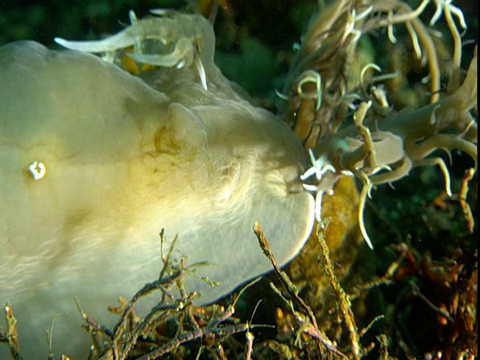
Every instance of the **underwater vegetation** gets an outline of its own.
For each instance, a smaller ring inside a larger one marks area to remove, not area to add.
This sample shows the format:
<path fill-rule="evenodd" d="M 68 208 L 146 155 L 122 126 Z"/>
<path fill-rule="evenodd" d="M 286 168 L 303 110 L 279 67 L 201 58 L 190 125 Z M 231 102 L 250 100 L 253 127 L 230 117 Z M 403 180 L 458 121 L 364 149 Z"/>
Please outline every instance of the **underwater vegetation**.
<path fill-rule="evenodd" d="M 79 303 L 79 315 L 92 338 L 91 359 L 224 358 L 264 359 L 345 358 L 381 358 L 472 359 L 478 356 L 477 287 L 478 280 L 477 179 L 477 39 L 468 38 L 471 14 L 459 3 L 446 0 L 403 1 L 347 0 L 273 4 L 258 4 L 221 0 L 217 9 L 206 0 L 186 10 L 210 15 L 218 10 L 216 28 L 237 30 L 236 35 L 217 33 L 219 45 L 248 37 L 269 7 L 282 7 L 284 14 L 295 9 L 309 18 L 293 53 L 284 49 L 275 67 L 286 70 L 276 99 L 268 94 L 252 94 L 253 100 L 272 109 L 277 101 L 277 113 L 285 119 L 303 145 L 309 163 L 301 177 L 305 190 L 315 195 L 315 225 L 312 234 L 299 256 L 282 271 L 269 244 L 275 241 L 256 223 L 252 231 L 259 241 L 258 251 L 269 259 L 275 274 L 247 285 L 229 298 L 211 305 L 196 306 L 194 289 L 185 286 L 185 279 L 191 276 L 188 257 L 176 259 L 170 254 L 162 258 L 162 272 L 130 299 L 122 299 L 120 306 L 109 309 L 119 317 L 114 328 L 106 327 Z M 153 26 L 130 42 L 113 41 L 114 49 L 96 41 L 86 44 L 57 40 L 61 45 L 98 53 L 136 76 L 166 66 L 193 67 L 202 88 L 209 88 L 209 76 L 203 62 L 183 55 L 192 53 L 192 43 L 177 43 L 168 57 L 156 53 L 157 30 Z M 5 307 L 6 325 L 0 334 L 0 345 L 8 346 L 14 359 L 20 359 L 22 339 L 17 339 L 15 308 Z M 143 318 L 134 311 L 136 303 L 160 290 L 163 299 Z M 142 30 L 142 20 L 133 17 L 129 29 Z M 146 54 L 135 47 L 144 41 L 154 53 Z M 233 25 L 243 19 L 243 33 Z M 170 17 L 168 13 L 157 13 L 157 20 Z M 173 288 L 179 290 L 179 297 L 170 296 Z M 258 35 L 265 44 L 273 40 Z M 55 330 L 49 340 L 55 342 Z"/>

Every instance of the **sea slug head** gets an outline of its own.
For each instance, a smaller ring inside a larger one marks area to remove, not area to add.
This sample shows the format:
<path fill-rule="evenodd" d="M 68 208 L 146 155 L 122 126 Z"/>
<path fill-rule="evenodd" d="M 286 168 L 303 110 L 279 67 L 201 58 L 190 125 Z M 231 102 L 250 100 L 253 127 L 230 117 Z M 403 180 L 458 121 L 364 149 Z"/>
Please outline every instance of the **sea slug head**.
<path fill-rule="evenodd" d="M 120 295 L 130 299 L 139 288 L 157 277 L 162 265 L 161 247 L 166 254 L 174 238 L 178 237 L 171 254 L 173 260 L 185 256 L 188 269 L 185 286 L 188 291 L 201 293 L 193 301 L 207 303 L 226 295 L 244 282 L 271 269 L 271 265 L 260 249 L 252 229 L 256 221 L 263 227 L 280 266 L 292 259 L 307 239 L 313 224 L 313 197 L 303 188 L 300 176 L 307 166 L 304 149 L 288 127 L 272 114 L 253 105 L 235 92 L 230 83 L 193 47 L 177 59 L 189 58 L 188 51 L 203 65 L 161 66 L 141 79 L 98 57 L 77 51 L 53 51 L 33 42 L 19 42 L 0 47 L 0 167 L 3 177 L 0 193 L 0 302 L 9 303 L 18 315 L 20 337 L 24 338 L 24 350 L 34 356 L 41 347 L 47 351 L 43 335 L 55 312 L 56 344 L 66 345 L 72 337 L 70 354 L 80 354 L 83 340 L 73 335 L 81 322 L 73 298 L 77 298 L 81 306 L 102 322 L 112 325 L 114 321 L 106 310 Z M 156 19 L 155 25 L 175 26 L 184 16 Z M 148 29 L 151 24 L 142 20 L 135 24 Z M 163 228 L 165 242 L 160 244 L 159 234 Z M 186 30 L 184 39 L 196 43 Z M 140 314 L 149 307 L 138 303 Z M 205 69 L 206 81 L 202 80 L 201 67 Z"/>

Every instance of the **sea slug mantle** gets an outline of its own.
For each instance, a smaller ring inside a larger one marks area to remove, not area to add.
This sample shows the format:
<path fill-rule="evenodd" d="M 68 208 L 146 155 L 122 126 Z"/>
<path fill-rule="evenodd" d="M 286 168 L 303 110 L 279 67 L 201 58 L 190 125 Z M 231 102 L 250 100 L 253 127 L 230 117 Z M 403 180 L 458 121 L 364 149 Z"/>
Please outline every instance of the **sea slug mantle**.
<path fill-rule="evenodd" d="M 90 340 L 80 329 L 81 320 L 73 298 L 93 316 L 107 325 L 113 325 L 106 309 L 121 295 L 128 298 L 145 283 L 155 279 L 161 267 L 159 232 L 165 227 L 167 241 L 178 237 L 173 256 L 186 255 L 188 264 L 208 262 L 196 273 L 220 284 L 214 287 L 197 278 L 187 276 L 187 289 L 201 292 L 198 302 L 210 302 L 227 293 L 243 282 L 270 269 L 270 265 L 258 247 L 252 226 L 258 220 L 268 236 L 279 263 L 284 264 L 297 253 L 310 233 L 313 222 L 313 198 L 303 187 L 299 176 L 307 169 L 304 149 L 289 128 L 272 114 L 251 104 L 235 92 L 213 63 L 213 53 L 205 57 L 202 49 L 214 49 L 212 28 L 203 45 L 182 43 L 186 48 L 179 59 L 138 77 L 93 55 L 71 50 L 52 51 L 35 42 L 16 42 L 0 47 L 0 169 L 2 176 L 0 191 L 0 303 L 9 303 L 18 317 L 20 341 L 26 358 L 48 353 L 45 335 L 55 313 L 54 351 L 82 357 L 80 347 Z M 156 19 L 155 23 L 164 33 L 164 46 L 171 40 L 167 27 L 195 16 L 170 14 Z"/>

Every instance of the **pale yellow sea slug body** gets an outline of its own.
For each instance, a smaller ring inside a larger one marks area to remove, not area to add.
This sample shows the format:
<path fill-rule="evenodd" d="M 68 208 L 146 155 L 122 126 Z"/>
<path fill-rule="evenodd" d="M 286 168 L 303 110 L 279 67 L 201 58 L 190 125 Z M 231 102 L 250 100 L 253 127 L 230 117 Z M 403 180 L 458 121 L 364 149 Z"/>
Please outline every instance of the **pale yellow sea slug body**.
<path fill-rule="evenodd" d="M 197 269 L 197 273 L 221 284 L 213 288 L 199 278 L 187 277 L 187 289 L 202 292 L 198 302 L 209 302 L 227 293 L 243 282 L 270 269 L 270 264 L 259 249 L 251 226 L 258 220 L 270 240 L 279 263 L 284 264 L 298 252 L 309 234 L 313 221 L 313 199 L 303 188 L 300 178 L 306 167 L 304 150 L 289 129 L 273 115 L 252 105 L 235 92 L 213 63 L 213 31 L 204 19 L 195 16 L 205 27 L 194 40 L 200 42 L 178 55 L 180 60 L 147 74 L 141 79 L 95 56 L 75 51 L 52 51 L 35 42 L 13 43 L 0 48 L 0 302 L 10 304 L 18 318 L 20 345 L 27 359 L 45 357 L 47 353 L 46 330 L 56 314 L 53 342 L 56 355 L 65 352 L 71 356 L 84 357 L 89 337 L 80 327 L 82 321 L 75 304 L 74 296 L 87 313 L 111 327 L 113 319 L 106 309 L 121 295 L 128 298 L 146 283 L 155 279 L 161 267 L 159 232 L 165 227 L 167 241 L 179 236 L 173 256 L 186 255 L 188 264 L 206 260 L 211 265 Z M 159 18 L 156 25 L 161 29 L 173 19 L 180 24 L 194 16 L 169 14 L 169 18 Z M 4 345 L 0 350 L 1 359 L 8 355 Z"/>

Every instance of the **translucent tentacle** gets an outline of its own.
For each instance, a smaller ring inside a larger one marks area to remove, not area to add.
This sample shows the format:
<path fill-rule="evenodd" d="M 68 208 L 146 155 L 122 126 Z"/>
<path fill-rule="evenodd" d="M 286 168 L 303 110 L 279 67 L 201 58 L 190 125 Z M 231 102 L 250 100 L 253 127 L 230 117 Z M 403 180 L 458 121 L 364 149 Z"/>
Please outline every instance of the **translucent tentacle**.
<path fill-rule="evenodd" d="M 359 203 L 358 208 L 358 220 L 361 233 L 364 239 L 371 250 L 373 250 L 373 245 L 369 237 L 365 227 L 364 218 L 364 211 L 366 200 L 367 195 L 369 194 L 372 187 L 372 185 L 368 179 L 369 178 L 366 178 L 363 185 L 360 195 Z"/>
<path fill-rule="evenodd" d="M 442 158 L 438 157 L 435 157 L 431 158 L 427 158 L 418 160 L 413 163 L 414 166 L 429 166 L 438 165 L 440 168 L 444 176 L 445 186 L 445 190 L 448 196 L 450 197 L 452 196 L 450 175 L 446 165 Z"/>
<path fill-rule="evenodd" d="M 71 41 L 63 39 L 64 38 L 55 37 L 54 40 L 57 44 L 69 49 L 74 50 L 85 52 L 96 53 L 109 52 L 129 47 L 133 45 L 141 38 L 132 34 L 131 28 L 128 28 L 116 34 L 102 40 L 90 41 Z"/>

